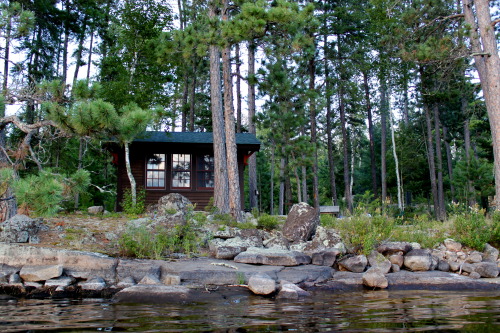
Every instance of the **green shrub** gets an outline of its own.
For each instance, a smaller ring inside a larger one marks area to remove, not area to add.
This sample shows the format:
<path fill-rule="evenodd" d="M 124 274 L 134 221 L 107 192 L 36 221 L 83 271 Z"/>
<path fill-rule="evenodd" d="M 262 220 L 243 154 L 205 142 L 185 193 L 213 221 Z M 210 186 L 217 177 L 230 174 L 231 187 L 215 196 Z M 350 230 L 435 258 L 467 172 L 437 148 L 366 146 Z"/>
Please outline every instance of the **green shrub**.
<path fill-rule="evenodd" d="M 90 176 L 87 170 L 79 170 L 69 177 L 59 174 L 50 173 L 50 170 L 45 170 L 36 175 L 30 175 L 13 183 L 14 190 L 19 205 L 23 206 L 32 211 L 38 216 L 52 216 L 62 209 L 61 205 L 64 200 L 72 200 L 74 194 L 83 192 L 90 185 Z"/>
<path fill-rule="evenodd" d="M 277 229 L 279 225 L 279 221 L 277 217 L 278 216 L 274 216 L 266 214 L 263 214 L 258 217 L 258 227 L 267 230 L 272 230 Z"/>
<path fill-rule="evenodd" d="M 330 214 L 320 214 L 320 225 L 326 228 L 335 228 L 335 226 L 337 222 L 337 218 L 334 216 Z"/>
<path fill-rule="evenodd" d="M 161 259 L 166 255 L 176 252 L 184 253 L 189 255 L 196 251 L 200 243 L 200 240 L 191 224 L 187 224 L 177 226 L 171 230 L 164 227 L 158 227 L 152 230 L 144 226 L 134 227 L 130 227 L 123 233 L 118 242 L 118 244 L 123 255 L 140 258 Z"/>
<path fill-rule="evenodd" d="M 481 211 L 471 211 L 470 213 L 466 214 L 457 215 L 454 220 L 454 228 L 452 236 L 456 240 L 467 246 L 475 249 L 481 251 L 483 250 L 486 243 L 489 242 L 492 235 L 492 232 L 485 216 Z"/>
<path fill-rule="evenodd" d="M 145 212 L 146 204 L 145 205 L 146 192 L 144 188 L 138 188 L 136 192 L 136 203 L 134 206 L 132 199 L 131 188 L 126 188 L 123 195 L 122 206 L 123 210 L 126 214 L 135 215 L 141 214 Z"/>

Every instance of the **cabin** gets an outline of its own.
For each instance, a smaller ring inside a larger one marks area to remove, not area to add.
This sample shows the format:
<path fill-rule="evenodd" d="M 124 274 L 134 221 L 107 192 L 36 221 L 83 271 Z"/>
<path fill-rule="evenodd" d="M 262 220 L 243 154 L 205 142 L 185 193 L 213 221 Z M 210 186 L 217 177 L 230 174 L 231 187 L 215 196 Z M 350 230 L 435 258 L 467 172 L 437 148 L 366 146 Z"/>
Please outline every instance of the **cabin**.
<path fill-rule="evenodd" d="M 157 203 L 159 198 L 170 193 L 179 193 L 188 198 L 199 209 L 204 209 L 209 203 L 214 191 L 214 163 L 213 134 L 205 132 L 178 132 L 148 131 L 137 137 L 130 145 L 130 161 L 132 172 L 138 188 L 143 187 L 146 192 L 146 205 Z M 253 133 L 236 133 L 237 154 L 242 207 L 244 207 L 244 169 L 249 156 L 260 149 L 260 142 Z M 123 198 L 123 194 L 126 188 L 130 188 L 130 183 L 126 172 L 125 155 L 123 147 L 114 146 L 109 148 L 114 158 L 114 162 L 117 166 L 117 201 L 119 210 Z"/>

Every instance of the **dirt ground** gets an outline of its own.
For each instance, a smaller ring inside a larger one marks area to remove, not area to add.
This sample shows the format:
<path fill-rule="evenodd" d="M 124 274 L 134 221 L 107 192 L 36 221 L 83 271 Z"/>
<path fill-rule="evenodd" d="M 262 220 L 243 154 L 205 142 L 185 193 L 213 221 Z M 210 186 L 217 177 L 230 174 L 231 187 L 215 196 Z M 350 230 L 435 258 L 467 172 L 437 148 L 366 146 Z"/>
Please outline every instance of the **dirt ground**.
<path fill-rule="evenodd" d="M 41 243 L 30 245 L 45 247 L 66 249 L 84 251 L 97 252 L 114 256 L 119 254 L 117 243 L 118 238 L 121 231 L 125 226 L 127 221 L 131 219 L 125 215 L 113 214 L 101 216 L 82 214 L 72 214 L 68 215 L 61 215 L 56 217 L 43 219 L 43 227 L 38 234 Z"/>

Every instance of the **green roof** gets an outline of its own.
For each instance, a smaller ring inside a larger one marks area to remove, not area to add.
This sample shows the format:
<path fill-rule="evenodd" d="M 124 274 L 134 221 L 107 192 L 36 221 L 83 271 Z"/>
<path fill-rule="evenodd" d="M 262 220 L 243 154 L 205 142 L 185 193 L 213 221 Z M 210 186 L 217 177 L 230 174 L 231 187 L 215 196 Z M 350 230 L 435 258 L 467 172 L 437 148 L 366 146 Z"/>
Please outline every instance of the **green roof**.
<path fill-rule="evenodd" d="M 138 136 L 133 142 L 149 142 L 172 143 L 188 143 L 209 144 L 213 144 L 213 133 L 209 132 L 175 132 L 153 131 L 147 131 Z M 236 145 L 259 145 L 261 144 L 254 134 L 248 133 L 236 133 Z"/>

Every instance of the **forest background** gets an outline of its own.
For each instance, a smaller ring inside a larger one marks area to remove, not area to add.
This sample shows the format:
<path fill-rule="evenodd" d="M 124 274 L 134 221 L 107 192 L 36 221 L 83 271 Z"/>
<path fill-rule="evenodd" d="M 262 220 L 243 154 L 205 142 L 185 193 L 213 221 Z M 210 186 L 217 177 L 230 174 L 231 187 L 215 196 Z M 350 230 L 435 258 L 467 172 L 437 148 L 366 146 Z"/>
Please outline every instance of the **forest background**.
<path fill-rule="evenodd" d="M 262 142 L 262 150 L 248 162 L 246 208 L 285 215 L 293 203 L 304 201 L 314 205 L 340 205 L 344 214 L 352 213 L 357 205 L 393 215 L 428 213 L 443 221 L 449 212 L 471 207 L 496 208 L 494 196 L 500 186 L 498 154 L 500 142 L 500 105 L 490 100 L 500 94 L 498 81 L 488 81 L 489 74 L 500 76 L 500 63 L 488 63 L 498 57 L 497 42 L 499 1 L 439 0 L 304 1 L 198 0 L 159 1 L 153 0 L 1 0 L 0 54 L 3 61 L 0 153 L 3 217 L 12 216 L 15 204 L 41 215 L 99 205 L 114 210 L 116 177 L 111 155 L 103 148 L 103 141 L 113 135 L 125 148 L 144 129 L 217 132 L 218 120 L 226 123 L 226 131 L 254 132 Z M 494 51 L 487 50 L 487 33 L 494 37 Z M 489 20 L 489 31 L 481 30 L 483 19 Z M 228 197 L 239 191 L 229 189 Z M 15 105 L 14 113 L 4 113 Z"/>

